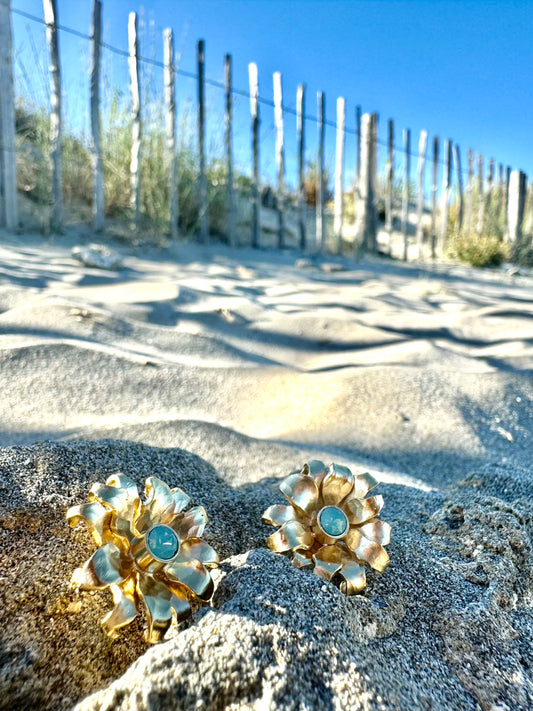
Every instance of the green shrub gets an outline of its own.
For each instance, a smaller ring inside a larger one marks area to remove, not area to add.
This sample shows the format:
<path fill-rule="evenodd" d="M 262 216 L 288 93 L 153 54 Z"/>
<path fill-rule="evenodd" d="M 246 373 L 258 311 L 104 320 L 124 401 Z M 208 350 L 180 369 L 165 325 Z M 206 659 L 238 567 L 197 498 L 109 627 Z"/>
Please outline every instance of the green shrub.
<path fill-rule="evenodd" d="M 63 193 L 65 200 L 73 199 L 78 200 L 88 205 L 92 204 L 93 197 L 92 192 L 92 172 L 90 155 L 88 148 L 83 141 L 73 136 L 72 134 L 66 133 L 63 138 L 62 143 L 62 169 Z"/>
<path fill-rule="evenodd" d="M 513 261 L 518 264 L 522 266 L 530 268 L 533 267 L 533 247 L 531 243 L 531 237 L 529 243 L 525 243 L 518 247 L 514 251 L 511 255 Z"/>
<path fill-rule="evenodd" d="M 50 151 L 50 143 L 49 118 L 43 108 L 35 108 L 28 102 L 20 99 L 16 102 L 15 113 L 17 164 L 17 188 L 34 202 L 49 205 L 51 201 L 51 164 L 49 159 Z"/>
<path fill-rule="evenodd" d="M 105 212 L 107 217 L 128 217 L 130 208 L 130 180 L 129 176 L 132 139 L 131 132 L 130 115 L 125 106 L 121 105 L 123 100 L 121 93 L 114 89 L 108 112 L 102 116 L 102 145 L 104 173 Z"/>
<path fill-rule="evenodd" d="M 496 236 L 482 236 L 475 234 L 468 235 L 456 235 L 451 238 L 449 245 L 449 253 L 452 257 L 476 267 L 480 267 L 497 266 L 509 260 L 510 253 L 508 245 L 504 243 Z"/>
<path fill-rule="evenodd" d="M 131 219 L 130 194 L 130 168 L 132 137 L 130 113 L 126 96 L 115 90 L 102 120 L 102 142 L 104 173 L 105 211 L 108 218 Z M 150 110 L 143 124 L 140 172 L 141 176 L 141 209 L 143 229 L 167 233 L 170 208 L 170 200 L 168 178 L 169 171 L 162 107 L 155 104 Z M 18 188 L 39 205 L 51 205 L 51 180 L 52 170 L 50 156 L 49 117 L 44 110 L 19 99 L 16 109 Z M 178 175 L 179 229 L 181 234 L 194 234 L 199 229 L 199 211 L 198 188 L 199 162 L 191 119 L 186 117 L 178 132 L 179 142 L 177 149 Z M 88 141 L 64 129 L 62 139 L 62 165 L 63 191 L 66 204 L 70 201 L 88 206 L 92 205 L 92 168 Z M 210 151 L 206 161 L 206 177 L 210 232 L 225 237 L 226 217 L 226 194 L 227 174 L 225 162 L 218 157 L 223 149 L 219 147 Z M 236 191 L 249 191 L 250 179 L 236 171 L 234 178 Z"/>

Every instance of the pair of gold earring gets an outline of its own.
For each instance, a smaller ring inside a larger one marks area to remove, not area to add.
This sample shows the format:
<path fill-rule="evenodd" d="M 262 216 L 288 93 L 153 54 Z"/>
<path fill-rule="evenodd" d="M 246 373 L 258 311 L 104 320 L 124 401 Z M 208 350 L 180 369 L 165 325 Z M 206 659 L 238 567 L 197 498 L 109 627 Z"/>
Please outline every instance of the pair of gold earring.
<path fill-rule="evenodd" d="M 82 566 L 74 571 L 71 584 L 78 589 L 92 590 L 111 589 L 115 606 L 101 621 L 108 636 L 117 637 L 118 630 L 131 623 L 138 613 L 141 601 L 145 606 L 147 622 L 146 641 L 155 644 L 163 639 L 174 615 L 178 623 L 190 615 L 192 610 L 209 601 L 215 590 L 210 570 L 218 565 L 219 559 L 214 548 L 201 539 L 208 518 L 202 506 L 188 507 L 191 498 L 179 488 L 171 488 L 157 477 L 148 477 L 145 486 L 145 502 L 141 501 L 136 484 L 124 474 L 112 474 L 104 484 L 96 483 L 90 489 L 87 503 L 72 507 L 67 512 L 67 519 L 72 527 L 84 520 L 99 548 Z M 273 504 L 263 514 L 262 521 L 280 528 L 266 540 L 268 548 L 278 553 L 292 552 L 292 564 L 298 568 L 309 568 L 321 578 L 338 583 L 342 592 L 349 595 L 360 592 L 366 585 L 365 562 L 381 573 L 390 560 L 384 548 L 390 542 L 390 525 L 377 518 L 383 506 L 383 496 L 368 494 L 379 483 L 368 473 L 355 475 L 345 466 L 312 460 L 280 483 L 280 491 L 288 501 L 287 505 Z"/>

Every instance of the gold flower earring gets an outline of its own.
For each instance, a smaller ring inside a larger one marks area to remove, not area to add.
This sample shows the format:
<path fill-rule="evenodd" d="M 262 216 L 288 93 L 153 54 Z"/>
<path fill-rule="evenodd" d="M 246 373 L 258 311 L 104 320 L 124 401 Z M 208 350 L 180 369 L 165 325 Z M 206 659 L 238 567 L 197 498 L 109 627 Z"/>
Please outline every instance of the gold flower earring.
<path fill-rule="evenodd" d="M 213 583 L 208 569 L 218 564 L 218 556 L 214 549 L 201 539 L 207 520 L 206 512 L 200 505 L 184 511 L 191 499 L 179 488 L 172 488 L 156 477 L 147 478 L 145 488 L 146 500 L 142 503 L 135 483 L 124 474 L 114 474 L 107 479 L 105 484 L 95 483 L 90 489 L 87 503 L 69 508 L 66 515 L 72 528 L 82 520 L 86 523 L 99 548 L 72 576 L 72 585 L 76 588 L 91 590 L 111 589 L 115 608 L 103 618 L 102 625 L 109 636 L 116 637 L 119 629 L 131 623 L 139 611 L 140 602 L 144 602 L 148 624 L 145 641 L 152 643 L 161 641 L 175 616 L 178 623 L 191 614 L 191 605 L 197 606 L 210 599 L 213 591 Z"/>
<path fill-rule="evenodd" d="M 312 567 L 315 574 L 329 581 L 340 575 L 340 590 L 348 595 L 360 592 L 366 585 L 365 562 L 381 573 L 389 563 L 389 557 L 383 546 L 390 542 L 390 525 L 377 518 L 383 506 L 382 495 L 366 496 L 378 483 L 368 472 L 354 476 L 348 467 L 336 464 L 326 467 L 323 462 L 314 460 L 304 465 L 300 473 L 292 473 L 280 483 L 280 491 L 288 501 L 289 505 L 272 505 L 263 513 L 262 521 L 280 528 L 266 540 L 268 547 L 277 553 L 293 551 L 292 564 L 298 568 Z"/>

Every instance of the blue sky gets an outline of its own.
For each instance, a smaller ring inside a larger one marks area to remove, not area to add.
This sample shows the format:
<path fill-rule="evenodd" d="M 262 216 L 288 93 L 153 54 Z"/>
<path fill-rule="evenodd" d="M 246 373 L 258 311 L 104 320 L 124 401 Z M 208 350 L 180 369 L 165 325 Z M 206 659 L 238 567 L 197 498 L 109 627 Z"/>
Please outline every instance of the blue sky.
<path fill-rule="evenodd" d="M 233 55 L 234 86 L 248 88 L 248 62 L 258 63 L 261 96 L 272 99 L 272 72 L 282 71 L 285 105 L 295 107 L 297 85 L 302 82 L 307 86 L 307 114 L 316 115 L 316 91 L 325 91 L 328 119 L 334 121 L 337 96 L 347 98 L 347 126 L 354 128 L 355 105 L 380 114 L 380 139 L 386 141 L 386 119 L 395 119 L 396 143 L 400 145 L 402 128 L 410 128 L 415 149 L 420 129 L 459 143 L 464 167 L 468 148 L 533 176 L 532 130 L 533 126 L 533 41 L 533 1 L 517 1 L 375 0 L 371 2 L 349 0 L 103 0 L 104 41 L 127 50 L 127 20 L 129 11 L 143 12 L 146 38 L 142 53 L 162 60 L 161 34 L 163 27 L 173 27 L 182 70 L 195 72 L 195 42 L 202 37 L 206 43 L 206 75 L 223 82 L 223 57 L 226 52 Z M 88 87 L 85 75 L 89 60 L 88 42 L 64 34 L 60 36 L 67 111 L 80 114 L 87 126 Z M 13 14 L 15 44 L 33 82 L 43 83 L 35 64 L 28 27 L 38 52 L 44 50 L 43 27 Z M 92 0 L 57 0 L 60 23 L 89 34 Z M 244 169 L 249 162 L 248 101 L 239 98 L 236 103 L 236 155 Z M 262 170 L 266 178 L 273 176 L 274 156 L 273 110 L 262 106 Z M 220 143 L 223 105 L 222 92 L 213 88 L 207 90 L 213 142 Z M 127 60 L 108 56 L 108 82 L 121 85 L 127 95 Z M 193 80 L 178 80 L 178 101 L 182 111 L 195 112 L 195 89 Z M 288 172 L 295 170 L 294 115 L 286 115 Z M 12 0 L 12 7 L 43 17 L 41 0 Z M 316 125 L 307 122 L 307 155 L 313 159 L 316 148 Z M 346 150 L 347 181 L 353 173 L 354 137 L 348 135 Z M 327 129 L 327 155 L 333 164 L 335 130 Z M 154 84 L 160 81 L 160 70 L 145 68 Z"/>

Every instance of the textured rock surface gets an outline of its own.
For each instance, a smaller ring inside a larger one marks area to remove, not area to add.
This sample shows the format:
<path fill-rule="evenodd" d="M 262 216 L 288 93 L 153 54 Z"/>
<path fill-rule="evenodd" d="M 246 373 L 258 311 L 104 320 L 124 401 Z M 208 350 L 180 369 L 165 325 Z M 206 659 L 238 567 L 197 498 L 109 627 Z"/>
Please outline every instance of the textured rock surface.
<path fill-rule="evenodd" d="M 0 706 L 14 708 L 69 708 L 78 702 L 79 709 L 362 709 L 527 709 L 533 706 L 533 636 L 531 544 L 533 487 L 530 474 L 523 469 L 484 466 L 445 493 L 397 483 L 379 485 L 387 503 L 382 517 L 393 525 L 390 567 L 381 575 L 369 573 L 369 585 L 362 595 L 346 598 L 332 585 L 292 567 L 287 559 L 264 549 L 264 538 L 272 530 L 259 521 L 265 506 L 281 500 L 277 481 L 253 464 L 262 460 L 264 444 L 242 437 L 231 441 L 232 458 L 249 464 L 247 477 L 231 472 L 228 450 L 221 468 L 183 450 L 153 448 L 134 443 L 110 441 L 47 444 L 0 450 L 0 552 L 2 644 L 0 678 Z M 107 640 L 98 623 L 112 603 L 109 592 L 73 594 L 68 585 L 71 572 L 94 548 L 83 526 L 70 531 L 63 517 L 67 506 L 85 499 L 90 484 L 119 469 L 141 485 L 150 473 L 185 489 L 196 503 L 206 506 L 210 520 L 205 536 L 220 552 L 222 559 L 212 608 L 203 608 L 178 629 L 172 628 L 165 643 L 148 649 L 142 640 L 142 619 L 121 633 L 117 641 Z M 272 448 L 273 471 L 286 473 L 301 463 L 301 452 L 280 446 Z"/>

